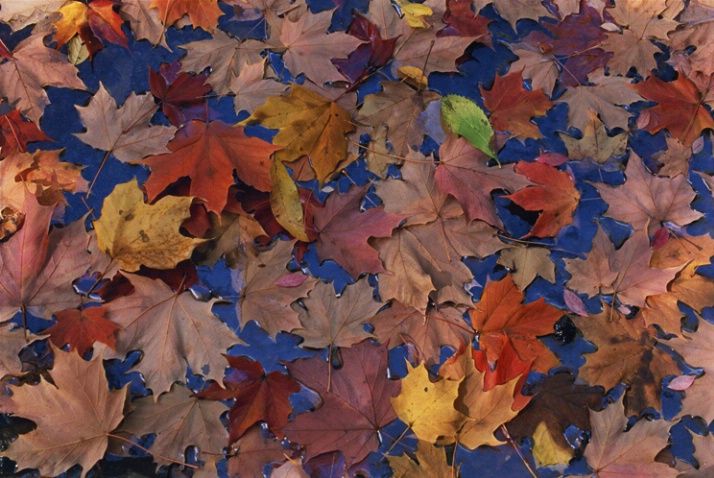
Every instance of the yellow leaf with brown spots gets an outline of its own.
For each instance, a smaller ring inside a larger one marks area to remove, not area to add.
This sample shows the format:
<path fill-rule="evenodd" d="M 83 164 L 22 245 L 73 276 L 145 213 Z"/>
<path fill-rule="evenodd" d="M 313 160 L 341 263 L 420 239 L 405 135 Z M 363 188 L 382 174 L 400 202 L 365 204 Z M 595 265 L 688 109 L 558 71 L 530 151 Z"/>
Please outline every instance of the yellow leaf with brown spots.
<path fill-rule="evenodd" d="M 205 240 L 186 237 L 179 233 L 179 227 L 184 220 L 190 216 L 191 197 L 164 197 L 152 205 L 144 203 L 144 196 L 138 185 L 137 179 L 117 185 L 112 193 L 105 199 L 100 219 L 94 222 L 99 248 L 110 256 L 126 271 L 133 272 L 139 270 L 141 265 L 158 269 L 170 269 L 175 267 L 178 263 L 190 257 L 195 247 Z"/>

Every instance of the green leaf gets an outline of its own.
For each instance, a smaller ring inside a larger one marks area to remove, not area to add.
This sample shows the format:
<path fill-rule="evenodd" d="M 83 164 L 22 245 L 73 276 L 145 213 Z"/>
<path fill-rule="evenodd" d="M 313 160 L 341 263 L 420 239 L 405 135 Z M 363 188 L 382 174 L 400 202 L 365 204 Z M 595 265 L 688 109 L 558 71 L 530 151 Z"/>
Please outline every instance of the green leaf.
<path fill-rule="evenodd" d="M 480 150 L 492 158 L 497 160 L 496 154 L 493 151 L 491 144 L 494 138 L 494 132 L 486 115 L 482 109 L 472 101 L 467 98 L 457 95 L 447 95 L 441 99 L 441 113 L 442 125 L 445 130 L 454 132 L 464 137 L 476 148 Z"/>

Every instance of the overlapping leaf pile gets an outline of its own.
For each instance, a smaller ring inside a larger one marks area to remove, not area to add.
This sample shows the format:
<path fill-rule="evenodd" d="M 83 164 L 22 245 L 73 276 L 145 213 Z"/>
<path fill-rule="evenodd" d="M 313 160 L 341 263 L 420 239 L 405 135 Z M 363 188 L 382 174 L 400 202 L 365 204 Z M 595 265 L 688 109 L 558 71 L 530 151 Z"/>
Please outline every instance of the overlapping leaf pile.
<path fill-rule="evenodd" d="M 125 454 L 146 435 L 155 434 L 149 450 L 158 465 L 178 466 L 193 476 L 216 476 L 220 467 L 231 476 L 341 476 L 348 473 L 454 477 L 480 446 L 520 455 L 524 474 L 546 466 L 555 474 L 613 476 L 711 476 L 712 438 L 694 435 L 694 458 L 668 452 L 670 427 L 687 415 L 713 421 L 714 325 L 701 318 L 714 303 L 711 222 L 699 209 L 712 201 L 711 141 L 714 67 L 710 38 L 714 6 L 697 0 L 551 0 L 523 2 L 511 0 L 373 0 L 361 5 L 247 0 L 3 0 L 0 20 L 5 23 L 0 50 L 0 319 L 1 412 L 36 423 L 1 452 L 21 469 L 36 468 L 42 476 L 56 476 L 74 467 L 84 477 L 106 453 Z M 173 36 L 194 30 L 205 34 L 178 46 L 175 62 L 144 70 L 146 88 L 118 98 L 102 82 L 92 87 L 79 72 L 111 49 L 167 52 Z M 274 339 L 294 333 L 306 357 L 270 368 L 239 353 L 251 321 Z M 197 266 L 231 267 L 238 324 L 233 330 L 212 311 L 221 298 L 199 294 Z M 74 112 L 87 129 L 49 138 L 43 116 L 54 99 L 47 87 L 90 91 Z M 102 360 L 125 359 L 138 349 L 142 356 L 128 361 L 150 394 L 144 397 L 108 383 Z M 78 141 L 105 154 L 90 186 L 82 167 L 63 160 L 59 146 Z M 579 367 L 559 355 L 568 345 L 540 339 L 571 325 L 592 345 Z M 89 200 L 94 186 L 115 185 L 98 209 L 67 225 L 62 221 L 69 195 Z M 351 282 L 339 291 L 304 261 L 311 254 L 339 265 Z M 681 411 L 668 420 L 626 419 L 663 411 L 662 390 L 683 396 Z M 135 172 L 149 170 L 148 180 L 117 183 L 101 167 L 118 162 Z M 480 61 L 497 53 L 509 61 L 456 91 Z M 219 120 L 215 107 L 226 98 L 241 121 Z M 398 379 L 401 357 L 390 363 L 389 355 L 408 358 L 407 373 Z M 332 22 L 357 7 L 343 29 Z M 389 437 L 399 419 L 406 438 Z M 235 36 L 234 25 L 251 25 L 246 36 Z M 489 277 L 474 264 L 492 264 Z"/>

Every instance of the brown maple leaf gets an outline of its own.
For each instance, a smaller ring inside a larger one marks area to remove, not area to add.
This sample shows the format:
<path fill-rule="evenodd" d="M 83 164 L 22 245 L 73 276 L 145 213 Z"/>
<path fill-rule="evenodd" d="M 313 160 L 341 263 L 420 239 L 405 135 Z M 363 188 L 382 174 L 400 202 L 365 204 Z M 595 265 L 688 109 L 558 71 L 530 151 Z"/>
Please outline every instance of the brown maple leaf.
<path fill-rule="evenodd" d="M 268 463 L 283 463 L 286 459 L 286 453 L 289 453 L 279 440 L 274 437 L 269 438 L 265 436 L 260 426 L 254 426 L 240 439 L 232 445 L 230 458 L 228 460 L 228 472 L 231 477 L 249 478 L 259 476 L 263 474 L 263 470 Z"/>
<path fill-rule="evenodd" d="M 433 177 L 440 192 L 453 195 L 459 202 L 464 209 L 466 216 L 469 220 L 479 219 L 499 228 L 503 226 L 491 197 L 492 191 L 501 189 L 515 192 L 522 189 L 531 184 L 524 176 L 516 173 L 513 165 L 505 165 L 501 167 L 491 167 L 487 165 L 488 157 L 479 150 L 472 146 L 469 141 L 452 134 L 448 136 L 439 151 L 439 164 Z"/>
<path fill-rule="evenodd" d="M 636 230 L 640 230 L 648 226 L 648 233 L 652 234 L 666 223 L 670 222 L 678 226 L 684 226 L 701 218 L 703 214 L 690 208 L 690 204 L 696 195 L 684 174 L 673 178 L 662 178 L 652 175 L 645 167 L 642 160 L 632 152 L 625 173 L 627 180 L 624 186 L 597 185 L 601 196 L 610 205 L 605 215 L 620 221 L 628 223 Z"/>
<path fill-rule="evenodd" d="M 247 255 L 242 263 L 243 270 L 237 268 L 232 275 L 235 288 L 242 293 L 237 305 L 238 315 L 244 326 L 248 321 L 254 321 L 273 338 L 281 331 L 290 331 L 301 326 L 297 312 L 289 306 L 295 301 L 306 296 L 316 283 L 316 279 L 297 273 L 290 273 L 287 269 L 287 265 L 292 259 L 292 253 L 295 241 L 278 241 L 270 250 L 262 252 L 256 256 Z"/>
<path fill-rule="evenodd" d="M 143 350 L 144 356 L 135 368 L 144 375 L 148 387 L 154 391 L 153 399 L 157 400 L 160 394 L 169 390 L 174 382 L 185 380 L 186 365 L 190 366 L 193 372 L 217 381 L 222 378 L 226 363 L 221 353 L 230 347 L 241 342 L 210 310 L 216 299 L 205 302 L 197 301 L 188 290 L 175 292 L 161 279 L 153 279 L 131 274 L 125 274 L 134 289 L 131 294 L 114 299 L 106 304 L 106 318 L 123 328 L 117 335 L 116 350 L 111 356 L 122 358 L 133 350 Z"/>
<path fill-rule="evenodd" d="M 371 207 L 361 212 L 361 203 L 367 191 L 366 187 L 353 187 L 345 194 L 333 193 L 327 200 L 324 207 L 314 210 L 314 222 L 318 237 L 316 247 L 319 259 L 325 260 L 329 258 L 334 260 L 350 273 L 354 279 L 363 273 L 375 274 L 385 272 L 376 250 L 370 246 L 368 240 L 372 237 L 391 237 L 392 231 L 405 217 L 385 212 L 383 207 Z"/>
<path fill-rule="evenodd" d="M 340 450 L 344 454 L 347 467 L 359 462 L 378 446 L 378 431 L 396 418 L 390 399 L 400 390 L 399 382 L 389 380 L 387 374 L 387 352 L 385 347 L 377 348 L 368 342 L 341 351 L 343 366 L 339 369 L 328 372 L 330 364 L 318 358 L 300 359 L 288 365 L 289 374 L 320 395 L 323 404 L 313 412 L 300 414 L 282 430 L 290 440 L 302 444 L 307 450 L 306 459 L 334 450 Z M 354 388 L 356 383 L 367 384 L 367 387 Z"/>
<path fill-rule="evenodd" d="M 524 296 L 515 284 L 511 276 L 509 275 L 498 281 L 490 281 L 486 286 L 476 309 L 470 311 L 471 322 L 479 336 L 479 346 L 486 351 L 489 362 L 497 362 L 504 340 L 509 340 L 520 359 L 527 362 L 533 360 L 533 371 L 546 372 L 560 362 L 555 356 L 537 337 L 554 333 L 553 326 L 564 313 L 548 304 L 541 298 L 533 302 L 522 304 Z"/>
<path fill-rule="evenodd" d="M 18 355 L 22 349 L 35 341 L 44 337 L 35 335 L 14 324 L 6 322 L 0 325 L 0 340 L 4 344 L 0 352 L 0 378 L 10 374 L 19 374 L 22 370 L 22 364 Z M 3 392 L 0 392 L 1 397 Z"/>
<path fill-rule="evenodd" d="M 281 29 L 276 35 L 276 44 L 271 49 L 283 52 L 283 60 L 292 74 L 296 76 L 302 73 L 312 81 L 319 85 L 329 82 L 346 80 L 330 60 L 337 58 L 345 58 L 363 42 L 359 39 L 342 32 L 327 33 L 333 14 L 332 9 L 313 14 L 307 10 L 295 20 L 286 19 L 280 23 Z"/>
<path fill-rule="evenodd" d="M 696 333 L 673 338 L 668 344 L 683 357 L 687 364 L 693 367 L 702 367 L 705 373 L 696 379 L 692 385 L 684 391 L 685 395 L 682 403 L 683 407 L 679 415 L 701 416 L 708 422 L 714 419 L 714 403 L 711 399 L 712 379 L 714 375 L 714 371 L 711 366 L 714 355 L 714 325 L 703 319 L 699 319 Z"/>
<path fill-rule="evenodd" d="M 85 231 L 83 221 L 79 220 L 67 227 L 54 230 L 47 236 L 54 207 L 40 205 L 34 195 L 26 190 L 22 209 L 25 213 L 25 225 L 6 242 L 0 245 L 0 322 L 11 319 L 19 309 L 50 321 L 53 313 L 59 310 L 75 307 L 79 304 L 79 298 L 72 286 L 73 281 L 84 274 L 89 267 L 90 257 L 87 251 L 89 238 Z"/>
<path fill-rule="evenodd" d="M 402 82 L 382 82 L 383 90 L 379 93 L 367 95 L 356 117 L 357 121 L 376 127 L 381 124 L 387 125 L 388 131 L 387 136 L 396 155 L 403 156 L 411 149 L 419 149 L 424 139 L 424 126 L 417 119 L 429 103 L 438 99 L 439 95 L 435 92 L 415 89 Z"/>
<path fill-rule="evenodd" d="M 174 460 L 185 461 L 185 452 L 188 447 L 195 446 L 200 450 L 213 453 L 225 446 L 228 434 L 219 417 L 229 408 L 220 402 L 200 399 L 189 388 L 175 383 L 169 392 L 157 397 L 144 397 L 132 401 L 132 409 L 125 419 L 118 431 L 138 437 L 151 433 L 157 435 L 151 446 L 154 460 L 160 465 L 169 465 Z"/>
<path fill-rule="evenodd" d="M 623 400 L 621 398 L 601 412 L 590 412 L 590 419 L 592 427 L 592 438 L 586 448 L 584 455 L 589 465 L 597 476 L 645 476 L 655 478 L 668 478 L 677 476 L 679 472 L 665 464 L 655 460 L 656 456 L 668 443 L 670 424 L 663 420 L 649 421 L 645 419 L 639 421 L 629 430 L 625 432 L 628 420 L 624 413 Z"/>
<path fill-rule="evenodd" d="M 122 106 L 118 108 L 114 99 L 104 87 L 101 82 L 99 88 L 87 106 L 76 106 L 83 123 L 87 126 L 87 132 L 74 134 L 83 142 L 95 148 L 112 154 L 121 161 L 125 162 L 136 161 L 150 155 L 165 153 L 169 152 L 165 145 L 175 136 L 176 128 L 172 126 L 150 126 L 150 121 L 157 109 L 153 95 L 149 94 L 137 95 L 132 92 Z"/>
<path fill-rule="evenodd" d="M 43 42 L 44 34 L 35 34 L 21 41 L 13 50 L 12 57 L 0 65 L 0 94 L 8 98 L 11 106 L 20 110 L 22 114 L 37 124 L 42 116 L 46 107 L 50 102 L 44 87 L 50 86 L 83 90 L 87 88 L 77 75 L 78 71 L 67 59 L 65 55 L 53 49 L 45 47 Z"/>
<path fill-rule="evenodd" d="M 632 235 L 619 249 L 615 250 L 613 243 L 603 230 L 599 229 L 593 241 L 592 249 L 586 259 L 565 259 L 566 269 L 573 277 L 566 284 L 578 292 L 587 294 L 590 298 L 598 293 L 607 295 L 614 294 L 621 303 L 640 307 L 644 306 L 647 297 L 667 292 L 667 286 L 683 265 L 662 269 L 651 267 L 650 262 L 653 253 L 646 230 L 641 230 Z"/>
<path fill-rule="evenodd" d="M 647 328 L 641 315 L 629 320 L 618 311 L 605 305 L 602 313 L 591 317 L 573 317 L 574 324 L 580 329 L 587 340 L 595 344 L 599 348 L 596 352 L 586 355 L 586 363 L 580 368 L 579 377 L 593 385 L 600 385 L 609 390 L 622 382 L 630 387 L 626 394 L 626 403 L 628 414 L 638 415 L 645 407 L 661 408 L 661 381 L 666 375 L 678 373 L 679 369 L 669 354 L 657 346 L 656 333 L 652 328 Z"/>
<path fill-rule="evenodd" d="M 338 347 L 350 347 L 373 336 L 364 330 L 364 326 L 377 312 L 384 304 L 373 299 L 374 290 L 368 283 L 366 278 L 362 278 L 352 285 L 348 285 L 338 298 L 333 285 L 320 281 L 309 294 L 307 299 L 302 300 L 302 307 L 294 307 L 299 314 L 300 327 L 291 331 L 304 339 L 302 346 L 311 348 Z"/>
<path fill-rule="evenodd" d="M 14 413 L 18 416 L 34 421 L 38 427 L 31 432 L 18 437 L 4 454 L 17 463 L 19 469 L 36 468 L 45 476 L 57 476 L 77 464 L 83 467 L 80 476 L 84 478 L 94 464 L 102 458 L 107 448 L 109 435 L 124 418 L 124 407 L 128 394 L 128 386 L 116 391 L 109 390 L 101 355 L 88 362 L 82 360 L 76 352 L 67 353 L 54 348 L 54 366 L 51 372 L 53 384 L 43 379 L 38 385 L 32 386 L 13 387 Z"/>
<path fill-rule="evenodd" d="M 413 307 L 406 307 L 398 302 L 394 302 L 391 306 L 375 315 L 370 321 L 374 328 L 373 334 L 380 343 L 387 343 L 395 345 L 405 342 L 414 346 L 417 350 L 417 357 L 420 362 L 424 362 L 430 365 L 439 362 L 442 346 L 448 346 L 455 350 L 459 350 L 474 339 L 474 331 L 464 319 L 464 311 L 457 308 L 447 306 L 437 307 L 430 307 L 423 313 Z"/>

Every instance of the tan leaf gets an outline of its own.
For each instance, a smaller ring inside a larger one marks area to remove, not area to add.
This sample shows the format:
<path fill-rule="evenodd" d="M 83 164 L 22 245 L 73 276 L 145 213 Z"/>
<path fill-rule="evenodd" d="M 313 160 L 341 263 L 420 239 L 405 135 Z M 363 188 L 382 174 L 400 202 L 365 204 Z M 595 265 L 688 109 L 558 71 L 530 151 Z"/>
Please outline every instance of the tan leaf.
<path fill-rule="evenodd" d="M 667 136 L 666 139 L 667 149 L 654 154 L 652 158 L 664 165 L 657 173 L 658 176 L 666 176 L 674 178 L 680 175 L 688 176 L 690 161 L 693 153 L 692 148 L 685 145 L 675 138 Z"/>
<path fill-rule="evenodd" d="M 592 438 L 585 451 L 584 456 L 596 475 L 602 477 L 615 477 L 644 476 L 654 478 L 665 478 L 677 476 L 678 472 L 666 464 L 655 461 L 657 454 L 667 445 L 670 423 L 663 420 L 650 421 L 643 419 L 638 422 L 628 432 L 624 431 L 627 424 L 627 418 L 624 414 L 622 397 L 618 402 L 612 404 L 601 412 L 590 412 L 592 427 Z"/>
<path fill-rule="evenodd" d="M 301 327 L 291 331 L 305 339 L 301 346 L 314 348 L 335 347 L 349 347 L 373 336 L 364 330 L 364 326 L 377 312 L 384 303 L 373 300 L 374 290 L 368 283 L 367 279 L 363 278 L 352 285 L 348 285 L 339 297 L 335 295 L 334 285 L 320 281 L 309 294 L 308 298 L 303 300 L 304 308 L 298 308 Z"/>
<path fill-rule="evenodd" d="M 169 465 L 173 462 L 168 460 L 186 461 L 185 452 L 189 446 L 197 446 L 199 451 L 216 453 L 223 449 L 228 439 L 228 432 L 220 420 L 221 414 L 228 411 L 228 407 L 219 401 L 205 400 L 196 398 L 193 391 L 182 385 L 174 384 L 169 392 L 159 396 L 157 401 L 152 397 L 144 397 L 132 401 L 133 410 L 128 415 L 118 431 L 128 433 L 137 437 L 153 433 L 156 437 L 151 446 L 154 460 L 161 465 Z"/>
<path fill-rule="evenodd" d="M 128 21 L 137 40 L 147 40 L 154 46 L 160 45 L 165 48 L 169 49 L 166 39 L 166 28 L 162 23 L 157 10 L 151 8 L 153 0 L 123 0 L 119 12 L 123 19 Z"/>
<path fill-rule="evenodd" d="M 26 116 L 38 125 L 45 108 L 50 102 L 44 87 L 51 86 L 83 90 L 87 88 L 77 75 L 78 71 L 75 66 L 70 63 L 65 55 L 55 50 L 44 46 L 42 34 L 37 34 L 29 37 L 19 43 L 12 52 L 13 59 L 6 61 L 0 65 L 0 95 L 8 98 L 11 106 L 21 110 L 22 114 Z"/>
<path fill-rule="evenodd" d="M 528 247 L 517 245 L 506 248 L 501 251 L 498 263 L 509 269 L 516 284 L 522 291 L 538 276 L 552 283 L 555 283 L 555 265 L 550 258 L 550 253 L 546 248 Z"/>
<path fill-rule="evenodd" d="M 22 327 L 18 327 L 11 323 L 5 323 L 0 325 L 0 343 L 4 344 L 0 351 L 0 379 L 8 374 L 17 374 L 21 372 L 21 363 L 18 354 L 24 347 L 43 337 L 25 331 Z"/>
<path fill-rule="evenodd" d="M 87 362 L 82 360 L 76 352 L 66 353 L 54 348 L 55 363 L 51 373 L 54 385 L 43 379 L 38 385 L 32 386 L 13 387 L 13 401 L 15 405 L 15 415 L 34 421 L 38 427 L 28 434 L 20 435 L 3 454 L 18 463 L 19 469 L 36 468 L 45 476 L 57 476 L 78 463 L 82 468 L 80 476 L 84 477 L 94 464 L 103 457 L 108 445 L 108 436 L 122 421 L 125 402 L 128 394 L 128 385 L 119 391 L 109 391 L 101 356 Z"/>
<path fill-rule="evenodd" d="M 130 274 L 124 274 L 135 289 L 130 295 L 120 297 L 106 304 L 106 318 L 114 322 L 122 328 L 117 335 L 116 352 L 111 352 L 112 356 L 122 358 L 132 350 L 142 350 L 144 355 L 135 368 L 144 375 L 148 387 L 154 392 L 153 399 L 157 400 L 160 394 L 169 390 L 175 381 L 185 381 L 186 365 L 190 366 L 194 373 L 219 382 L 223 379 L 226 362 L 222 354 L 231 346 L 242 342 L 210 311 L 216 299 L 205 302 L 197 301 L 189 291 L 175 292 L 163 281 Z"/>
<path fill-rule="evenodd" d="M 283 286 L 276 282 L 281 278 L 291 274 L 286 267 L 292 258 L 292 250 L 294 246 L 294 241 L 279 241 L 270 250 L 260 253 L 251 261 L 248 257 L 243 264 L 243 270 L 237 269 L 232 273 L 235 290 L 240 291 L 241 296 L 238 302 L 238 316 L 244 326 L 248 321 L 253 320 L 265 330 L 271 337 L 275 337 L 280 331 L 288 331 L 301 327 L 297 312 L 290 308 L 290 304 L 298 299 L 307 297 L 308 292 L 314 287 L 317 281 L 311 277 L 307 277 L 301 284 L 294 286 Z"/>
<path fill-rule="evenodd" d="M 4 2 L 0 11 L 0 20 L 10 25 L 14 31 L 20 30 L 27 26 L 38 22 L 44 19 L 47 15 L 58 11 L 61 7 L 70 2 L 70 0 L 24 0 L 20 1 Z"/>
<path fill-rule="evenodd" d="M 265 77 L 265 70 L 267 66 L 266 59 L 256 63 L 243 66 L 238 75 L 231 80 L 229 87 L 230 91 L 235 94 L 234 101 L 234 107 L 237 112 L 244 110 L 251 112 L 260 106 L 265 102 L 266 97 L 278 95 L 285 91 L 288 86 L 272 79 Z"/>
<path fill-rule="evenodd" d="M 690 415 L 703 417 L 709 423 L 714 417 L 714 402 L 711 398 L 711 391 L 714 386 L 714 346 L 714 325 L 700 318 L 696 333 L 686 336 L 673 338 L 668 343 L 673 349 L 683 357 L 687 364 L 693 367 L 700 367 L 704 369 L 704 374 L 696 379 L 692 385 L 684 391 L 685 396 L 682 402 L 683 407 L 678 416 Z"/>
<path fill-rule="evenodd" d="M 286 460 L 286 450 L 276 438 L 268 438 L 264 437 L 261 427 L 255 425 L 231 447 L 231 456 L 228 460 L 228 472 L 231 477 L 249 478 L 262 476 L 264 468 L 266 464 L 276 462 L 281 463 Z"/>
<path fill-rule="evenodd" d="M 562 133 L 558 133 L 567 148 L 567 155 L 569 159 L 578 161 L 589 159 L 599 164 L 603 164 L 613 157 L 622 155 L 626 152 L 628 143 L 628 136 L 625 132 L 610 136 L 605 126 L 594 111 L 590 109 L 589 114 L 589 121 L 582 131 L 582 139 L 576 139 L 568 135 Z"/>
<path fill-rule="evenodd" d="M 452 467 L 447 463 L 446 449 L 435 446 L 425 441 L 419 440 L 417 446 L 416 457 L 418 461 L 411 460 L 407 454 L 396 456 L 387 455 L 388 460 L 394 474 L 394 478 L 417 478 L 428 477 L 439 478 L 452 476 L 453 472 Z"/>
<path fill-rule="evenodd" d="M 176 131 L 175 126 L 150 126 L 150 121 L 157 108 L 153 96 L 149 93 L 138 95 L 132 92 L 122 106 L 118 108 L 114 99 L 104 87 L 101 82 L 99 89 L 87 106 L 83 107 L 76 106 L 80 116 L 87 129 L 84 133 L 74 134 L 78 139 L 95 148 L 112 154 L 122 162 L 138 161 L 147 156 L 171 152 L 165 145 L 173 138 Z"/>

